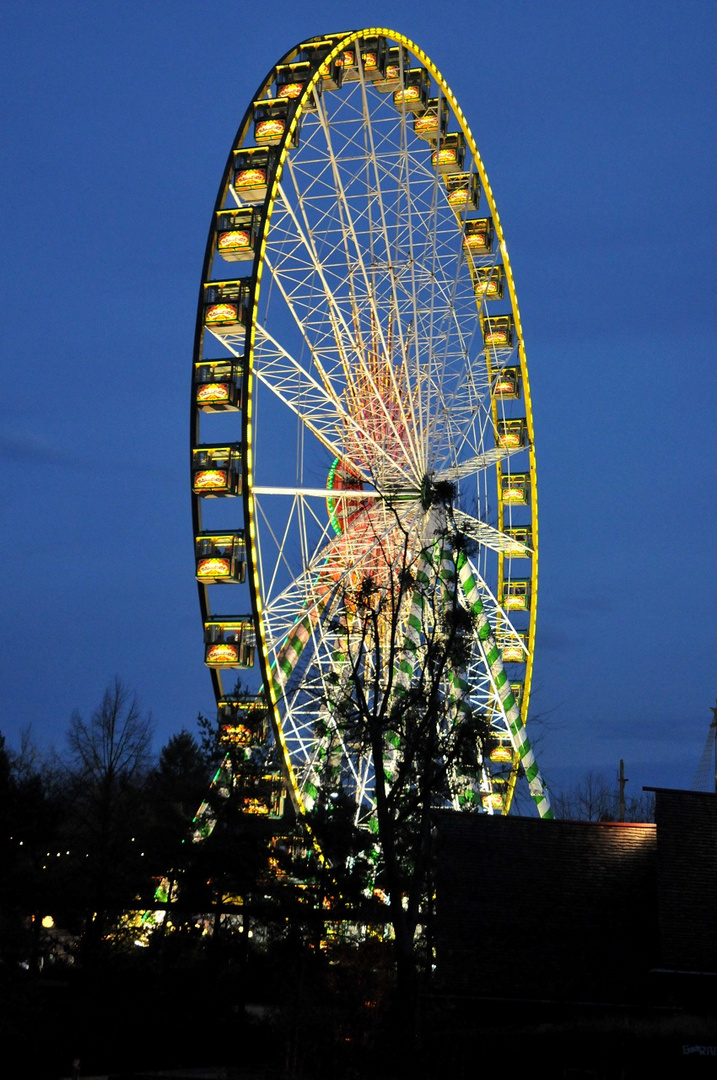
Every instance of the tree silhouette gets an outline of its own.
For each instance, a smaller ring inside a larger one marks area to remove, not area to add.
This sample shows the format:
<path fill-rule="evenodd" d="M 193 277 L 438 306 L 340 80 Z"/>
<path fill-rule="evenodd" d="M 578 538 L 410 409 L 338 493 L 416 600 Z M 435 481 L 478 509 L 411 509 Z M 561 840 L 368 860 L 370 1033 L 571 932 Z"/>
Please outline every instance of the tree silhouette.
<path fill-rule="evenodd" d="M 323 811 L 344 790 L 348 779 L 341 763 L 341 748 L 350 747 L 354 758 L 370 762 L 374 810 L 370 825 L 373 841 L 374 887 L 386 900 L 395 940 L 397 999 L 406 1014 L 411 1013 L 416 994 L 421 931 L 431 916 L 432 811 L 438 807 L 464 807 L 478 802 L 483 747 L 489 735 L 486 717 L 471 707 L 465 673 L 477 635 L 476 616 L 460 598 L 456 566 L 467 548 L 465 537 L 442 530 L 417 551 L 414 538 L 402 531 L 400 548 L 393 533 L 390 549 L 381 550 L 382 536 L 375 536 L 374 564 L 388 572 L 364 572 L 345 585 L 335 620 L 341 661 L 328 679 L 323 703 L 323 766 L 319 786 Z M 356 846 L 355 827 L 344 830 L 343 840 L 346 850 Z M 309 817 L 321 844 L 324 825 L 313 810 Z M 335 864 L 342 861 L 336 837 L 328 854 Z"/>
<path fill-rule="evenodd" d="M 85 914 L 84 943 L 89 956 L 96 952 L 106 932 L 110 914 L 134 900 L 135 895 L 143 889 L 146 872 L 141 845 L 138 841 L 146 814 L 145 794 L 150 757 L 152 718 L 142 714 L 136 695 L 132 694 L 117 677 L 106 689 L 101 703 L 87 721 L 78 712 L 72 715 L 68 735 L 69 756 L 63 781 L 69 808 L 69 830 L 75 861 L 74 875 Z"/>

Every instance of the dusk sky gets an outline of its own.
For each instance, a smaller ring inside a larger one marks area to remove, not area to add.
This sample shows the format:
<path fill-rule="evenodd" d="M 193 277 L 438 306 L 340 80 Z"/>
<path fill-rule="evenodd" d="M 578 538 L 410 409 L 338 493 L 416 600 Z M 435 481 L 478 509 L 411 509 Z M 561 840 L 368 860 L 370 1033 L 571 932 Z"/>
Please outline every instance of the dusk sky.
<path fill-rule="evenodd" d="M 602 0 L 518 0 L 423 3 L 206 4 L 191 0 L 91 3 L 81 0 L 5 1 L 2 30 L 2 242 L 4 404 L 1 440 L 4 480 L 1 731 L 14 748 L 28 725 L 39 746 L 62 748 L 71 712 L 91 713 L 115 673 L 136 693 L 156 724 L 155 747 L 214 707 L 194 578 L 188 459 L 192 346 L 203 253 L 222 170 L 244 110 L 265 73 L 291 46 L 310 36 L 373 25 L 403 32 L 428 53 L 453 89 L 472 129 L 493 187 L 511 258 L 525 335 L 534 411 L 540 524 L 540 582 L 533 695 L 536 753 L 547 783 L 559 789 L 591 768 L 612 778 L 622 757 L 634 796 L 642 785 L 692 787 L 717 695 L 717 537 L 715 508 L 717 381 L 715 174 L 717 8 L 712 0 Z"/>

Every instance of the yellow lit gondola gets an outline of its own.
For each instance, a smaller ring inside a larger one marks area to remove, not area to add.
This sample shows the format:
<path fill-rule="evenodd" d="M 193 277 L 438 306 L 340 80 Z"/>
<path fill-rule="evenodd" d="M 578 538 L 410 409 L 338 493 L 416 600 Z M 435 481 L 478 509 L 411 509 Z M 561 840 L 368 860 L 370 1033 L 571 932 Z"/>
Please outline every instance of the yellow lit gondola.
<path fill-rule="evenodd" d="M 464 163 L 466 147 L 465 135 L 461 132 L 448 134 L 440 141 L 438 146 L 433 150 L 431 158 L 432 166 L 438 170 L 443 175 L 462 172 Z"/>
<path fill-rule="evenodd" d="M 204 325 L 217 334 L 237 332 L 246 326 L 249 300 L 251 293 L 251 278 L 236 281 L 208 282 L 204 284 Z"/>
<path fill-rule="evenodd" d="M 515 579 L 513 580 L 504 582 L 503 586 L 502 601 L 503 608 L 507 611 L 530 611 L 530 591 L 531 583 L 530 579 Z"/>
<path fill-rule="evenodd" d="M 240 410 L 242 406 L 241 362 L 233 358 L 218 360 L 206 360 L 194 365 L 194 398 L 196 406 L 205 413 L 214 413 Z"/>
<path fill-rule="evenodd" d="M 256 143 L 262 146 L 276 145 L 281 142 L 290 122 L 290 117 L 294 102 L 286 98 L 276 98 L 257 101 L 254 107 L 254 136 Z M 294 146 L 298 145 L 298 126 L 294 131 L 290 145 Z"/>
<path fill-rule="evenodd" d="M 502 299 L 504 294 L 504 276 L 502 267 L 498 266 L 491 267 L 473 267 L 473 282 L 474 292 L 477 300 L 489 300 Z"/>
<path fill-rule="evenodd" d="M 506 527 L 503 531 L 509 542 L 504 553 L 510 558 L 527 558 L 531 556 L 532 552 L 532 530 L 528 527 Z"/>
<path fill-rule="evenodd" d="M 235 781 L 235 791 L 241 802 L 243 813 L 274 819 L 282 817 L 284 809 L 285 791 L 283 780 L 279 773 L 270 773 L 260 776 L 248 775 L 237 777 Z"/>
<path fill-rule="evenodd" d="M 374 82 L 375 88 L 381 93 L 395 92 L 401 86 L 401 68 L 406 72 L 409 68 L 409 52 L 404 46 L 397 46 L 387 49 L 385 65 L 385 75 Z"/>
<path fill-rule="evenodd" d="M 506 449 L 513 449 L 524 447 L 527 441 L 527 428 L 525 418 L 515 418 L 511 419 L 502 419 L 497 421 L 496 436 L 496 444 L 499 448 Z"/>
<path fill-rule="evenodd" d="M 446 132 L 448 121 L 448 105 L 445 98 L 430 98 L 427 103 L 427 107 L 423 115 L 415 115 L 413 123 L 413 129 L 416 136 L 427 141 L 435 143 Z"/>
<path fill-rule="evenodd" d="M 530 478 L 528 473 L 515 473 L 513 474 L 503 474 L 501 477 L 501 495 L 503 502 L 515 505 L 529 505 L 530 499 Z"/>
<path fill-rule="evenodd" d="M 268 717 L 265 699 L 260 695 L 243 698 L 228 697 L 219 700 L 217 708 L 218 721 L 224 741 L 244 748 L 264 745 L 268 729 Z"/>
<path fill-rule="evenodd" d="M 488 254 L 492 252 L 494 236 L 493 221 L 489 218 L 467 220 L 464 227 L 463 246 L 466 251 L 477 254 Z"/>
<path fill-rule="evenodd" d="M 497 738 L 490 750 L 489 755 L 490 762 L 504 764 L 512 762 L 513 752 L 512 746 L 509 738 L 505 736 Z"/>
<path fill-rule="evenodd" d="M 516 637 L 506 638 L 501 644 L 501 655 L 504 663 L 524 663 L 527 657 L 526 634 L 521 634 Z"/>
<path fill-rule="evenodd" d="M 494 375 L 492 382 L 492 392 L 494 397 L 498 399 L 518 399 L 520 396 L 520 368 L 513 366 L 509 366 L 498 370 Z"/>
<path fill-rule="evenodd" d="M 514 321 L 512 315 L 501 315 L 482 318 L 482 327 L 484 343 L 487 347 L 499 348 L 512 348 L 514 341 Z"/>
<path fill-rule="evenodd" d="M 340 88 L 341 82 L 341 68 L 335 59 L 331 61 L 326 60 L 334 45 L 333 39 L 330 38 L 304 43 L 298 56 L 298 61 L 308 61 L 312 68 L 316 63 L 320 63 L 321 83 L 322 91 L 334 91 Z"/>
<path fill-rule="evenodd" d="M 234 152 L 234 170 L 233 187 L 239 199 L 246 203 L 258 203 L 264 201 L 267 194 L 269 179 L 269 175 L 274 163 L 276 152 L 266 147 L 255 147 Z"/>
<path fill-rule="evenodd" d="M 237 617 L 213 618 L 204 623 L 205 663 L 209 668 L 253 668 L 256 642 L 255 630 L 251 615 Z"/>
<path fill-rule="evenodd" d="M 236 496 L 241 493 L 241 444 L 235 443 L 220 445 L 200 445 L 192 450 L 191 466 L 192 472 L 192 487 L 195 494 L 210 498 L 215 497 Z"/>
<path fill-rule="evenodd" d="M 356 44 L 339 55 L 336 60 L 337 66 L 342 70 L 342 82 L 344 83 L 359 80 L 360 76 L 359 59 L 357 59 Z"/>
<path fill-rule="evenodd" d="M 361 57 L 363 68 L 364 78 L 373 82 L 385 80 L 385 71 L 387 50 L 386 39 L 382 37 L 372 37 L 364 39 L 361 49 Z"/>
<path fill-rule="evenodd" d="M 404 84 L 394 91 L 393 99 L 395 107 L 400 111 L 422 115 L 426 110 L 430 88 L 430 74 L 423 68 L 413 68 L 404 73 Z"/>
<path fill-rule="evenodd" d="M 259 210 L 243 208 L 235 210 L 230 209 L 218 211 L 215 216 L 217 240 L 217 252 L 225 261 L 248 261 L 254 258 L 259 230 L 260 219 Z"/>
<path fill-rule="evenodd" d="M 311 74 L 311 63 L 307 60 L 276 66 L 276 98 L 292 101 L 299 98 L 303 93 Z M 303 107 L 305 112 L 315 111 L 317 107 L 316 99 L 310 94 L 305 100 Z M 318 94 L 321 90 L 321 82 L 316 89 Z"/>
<path fill-rule="evenodd" d="M 478 173 L 446 173 L 445 180 L 448 203 L 456 213 L 462 213 L 477 208 L 480 200 L 480 185 Z"/>
<path fill-rule="evenodd" d="M 204 532 L 195 537 L 195 550 L 196 576 L 199 581 L 206 584 L 229 583 L 244 583 L 246 576 L 246 557 L 244 533 L 242 529 L 231 533 Z"/>

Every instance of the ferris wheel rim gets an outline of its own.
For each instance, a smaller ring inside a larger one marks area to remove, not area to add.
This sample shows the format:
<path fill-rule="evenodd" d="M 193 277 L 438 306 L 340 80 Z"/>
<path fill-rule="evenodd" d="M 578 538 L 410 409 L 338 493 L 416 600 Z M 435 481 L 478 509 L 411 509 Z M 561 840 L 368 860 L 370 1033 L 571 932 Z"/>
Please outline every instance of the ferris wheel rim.
<path fill-rule="evenodd" d="M 258 569 L 261 559 L 258 536 L 262 497 L 280 492 L 254 480 L 254 399 L 257 382 L 256 359 L 257 338 L 265 332 L 257 320 L 264 274 L 271 271 L 266 249 L 278 200 L 282 198 L 281 187 L 285 165 L 291 161 L 290 151 L 292 140 L 303 116 L 305 106 L 319 83 L 321 73 L 318 65 L 303 91 L 279 146 L 271 186 L 262 211 L 261 238 L 253 263 L 251 315 L 244 341 L 246 360 L 242 422 L 242 446 L 243 498 L 247 538 L 247 558 L 253 610 L 259 636 L 260 659 L 264 673 L 264 692 L 268 694 L 275 716 L 279 717 L 278 689 L 272 676 L 265 624 L 265 593 Z M 522 332 L 512 273 L 501 225 L 488 179 L 474 139 L 459 105 L 446 81 L 427 55 L 408 38 L 391 30 L 369 28 L 335 36 L 334 47 L 325 59 L 327 63 L 361 40 L 373 36 L 383 37 L 399 48 L 404 48 L 424 66 L 446 100 L 464 135 L 493 220 L 517 335 L 517 352 L 524 391 L 532 493 L 531 516 L 532 531 L 531 564 L 531 586 L 534 596 L 537 590 L 537 495 L 532 413 Z M 303 809 L 305 802 L 301 784 L 297 779 L 281 722 L 277 718 L 276 733 L 285 758 L 298 809 Z M 526 658 L 526 710 L 532 671 L 536 608 L 533 604 L 527 636 L 530 644 Z M 326 497 L 327 489 L 288 487 L 284 493 L 298 500 Z M 248 133 L 252 110 L 251 105 L 247 110 L 232 151 L 241 149 Z M 380 497 L 378 492 L 363 491 L 350 497 L 354 503 Z M 254 104 L 271 86 L 276 65 L 270 71 Z M 499 552 L 497 592 L 501 590 L 504 552 Z M 207 280 L 212 242 L 210 233 L 203 280 Z M 305 42 L 285 54 L 279 64 L 296 55 Z M 487 543 L 487 526 L 475 519 L 482 527 L 481 542 Z M 500 489 L 501 459 L 494 463 Z M 222 187 L 226 188 L 232 155 L 230 155 Z M 203 617 L 207 615 L 206 600 L 203 596 Z M 224 199 L 221 187 L 217 207 Z M 414 483 L 417 497 L 421 493 Z"/>

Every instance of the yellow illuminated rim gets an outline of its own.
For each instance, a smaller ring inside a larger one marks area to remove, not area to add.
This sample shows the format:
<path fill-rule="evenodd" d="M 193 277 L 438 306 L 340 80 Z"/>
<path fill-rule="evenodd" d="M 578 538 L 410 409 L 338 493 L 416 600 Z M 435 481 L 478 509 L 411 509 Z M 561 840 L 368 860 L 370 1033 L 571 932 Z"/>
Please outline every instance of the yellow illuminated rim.
<path fill-rule="evenodd" d="M 285 64 L 304 47 L 324 41 L 334 43 L 331 50 L 304 85 L 302 94 L 277 146 L 277 161 L 265 200 L 265 215 L 254 262 L 254 302 L 250 305 L 251 319 L 247 329 L 247 353 L 244 390 L 245 432 L 243 461 L 245 521 L 252 589 L 256 611 L 257 646 L 261 651 L 264 671 L 270 671 L 271 663 L 265 636 L 261 586 L 257 554 L 256 509 L 253 491 L 254 485 L 254 353 L 256 341 L 256 323 L 267 241 L 283 168 L 293 146 L 295 134 L 302 117 L 305 103 L 323 79 L 322 70 L 361 38 L 384 37 L 391 46 L 404 47 L 426 69 L 439 87 L 463 133 L 489 207 L 513 315 L 524 403 L 530 484 L 530 526 L 532 538 L 530 576 L 530 610 L 526 644 L 525 676 L 520 708 L 523 725 L 527 719 L 533 670 L 538 572 L 537 472 L 535 459 L 533 414 L 522 328 L 511 265 L 500 219 L 491 187 L 474 138 L 458 101 L 442 75 L 425 52 L 408 37 L 384 27 L 372 27 L 341 34 L 332 34 L 304 41 L 282 59 Z M 282 752 L 297 808 L 305 814 L 303 800 L 281 724 L 276 722 L 274 730 Z M 491 806 L 505 814 L 509 810 L 518 774 L 518 756 L 514 754 L 511 776 L 502 796 L 494 793 L 490 798 Z M 498 529 L 504 531 L 506 514 L 502 491 L 502 466 L 496 462 Z M 273 680 L 267 678 L 262 689 L 275 717 L 279 716 L 279 703 Z M 502 595 L 505 572 L 505 554 L 498 552 L 498 596 Z M 241 150 L 252 122 L 249 116 L 231 153 Z M 496 398 L 491 394 L 494 427 L 497 431 L 498 414 Z M 264 84 L 264 94 L 274 82 L 275 67 Z"/>

